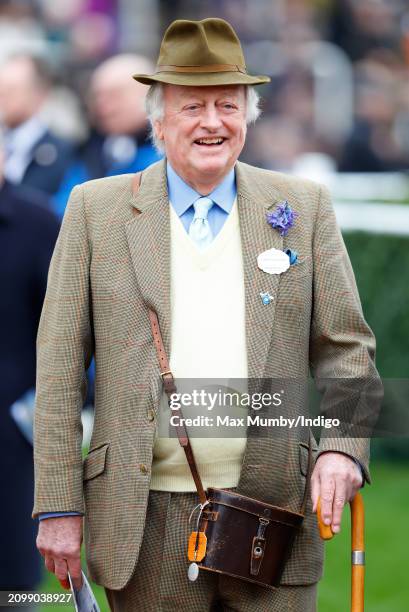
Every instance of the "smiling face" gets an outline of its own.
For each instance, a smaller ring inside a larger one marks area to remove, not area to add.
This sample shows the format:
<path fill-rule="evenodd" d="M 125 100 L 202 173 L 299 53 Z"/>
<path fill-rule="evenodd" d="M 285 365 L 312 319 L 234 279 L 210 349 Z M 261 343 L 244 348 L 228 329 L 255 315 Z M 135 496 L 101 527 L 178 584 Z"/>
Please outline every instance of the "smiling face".
<path fill-rule="evenodd" d="M 246 133 L 246 96 L 244 87 L 239 85 L 231 86 L 207 86 L 203 87 L 164 85 L 164 118 L 155 122 L 154 127 L 157 138 L 163 141 L 167 158 L 174 169 L 183 179 L 200 193 L 206 195 L 218 184 L 234 165 L 244 145 Z"/>

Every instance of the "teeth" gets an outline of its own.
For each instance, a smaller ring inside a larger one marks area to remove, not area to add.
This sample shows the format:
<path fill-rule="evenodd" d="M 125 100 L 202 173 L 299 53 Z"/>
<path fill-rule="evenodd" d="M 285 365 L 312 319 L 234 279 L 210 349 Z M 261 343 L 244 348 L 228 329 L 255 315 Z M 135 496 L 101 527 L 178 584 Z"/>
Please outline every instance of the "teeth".
<path fill-rule="evenodd" d="M 223 138 L 208 138 L 204 139 L 200 139 L 196 142 L 198 142 L 201 144 L 219 144 L 223 142 Z"/>

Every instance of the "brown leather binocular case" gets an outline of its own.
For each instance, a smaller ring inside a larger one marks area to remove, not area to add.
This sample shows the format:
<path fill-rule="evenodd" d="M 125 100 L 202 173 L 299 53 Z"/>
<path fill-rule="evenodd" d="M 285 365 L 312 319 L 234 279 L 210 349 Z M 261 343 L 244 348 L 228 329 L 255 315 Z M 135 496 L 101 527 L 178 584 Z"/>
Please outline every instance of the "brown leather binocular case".
<path fill-rule="evenodd" d="M 208 488 L 207 493 L 209 504 L 209 519 L 204 509 L 203 529 L 207 538 L 207 547 L 205 557 L 197 564 L 200 568 L 225 574 L 271 588 L 277 588 L 288 557 L 290 553 L 295 535 L 303 520 L 304 515 L 279 508 L 227 490 Z"/>

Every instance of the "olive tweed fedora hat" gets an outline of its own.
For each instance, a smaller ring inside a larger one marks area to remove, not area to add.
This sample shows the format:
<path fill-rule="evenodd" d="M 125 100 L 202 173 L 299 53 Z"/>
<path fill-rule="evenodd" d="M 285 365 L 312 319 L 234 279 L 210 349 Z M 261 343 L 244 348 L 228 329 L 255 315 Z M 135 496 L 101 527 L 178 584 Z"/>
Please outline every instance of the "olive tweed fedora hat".
<path fill-rule="evenodd" d="M 240 42 L 232 26 L 224 20 L 219 18 L 209 18 L 200 21 L 178 20 L 171 23 L 164 35 L 161 45 L 155 74 L 150 75 L 142 74 L 133 75 L 134 79 L 144 84 L 151 85 L 156 82 L 178 85 L 203 86 L 220 85 L 255 85 L 270 82 L 269 76 L 253 76 L 247 73 L 243 53 Z"/>

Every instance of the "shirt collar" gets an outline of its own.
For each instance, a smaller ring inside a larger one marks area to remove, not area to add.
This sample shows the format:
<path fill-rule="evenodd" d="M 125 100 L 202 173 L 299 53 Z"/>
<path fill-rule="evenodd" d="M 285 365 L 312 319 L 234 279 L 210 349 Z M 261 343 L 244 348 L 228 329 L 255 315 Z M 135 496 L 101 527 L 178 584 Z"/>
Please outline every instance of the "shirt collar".
<path fill-rule="evenodd" d="M 167 178 L 169 199 L 176 213 L 180 217 L 201 195 L 186 183 L 174 170 L 167 160 Z M 231 211 L 236 195 L 236 191 L 235 172 L 233 167 L 224 178 L 208 196 L 212 200 L 227 213 Z"/>
<path fill-rule="evenodd" d="M 12 129 L 6 130 L 5 137 L 6 147 L 8 146 L 13 151 L 22 151 L 26 152 L 31 150 L 34 144 L 40 140 L 46 132 L 47 128 L 41 117 L 41 113 L 33 116 L 17 127 Z"/>

